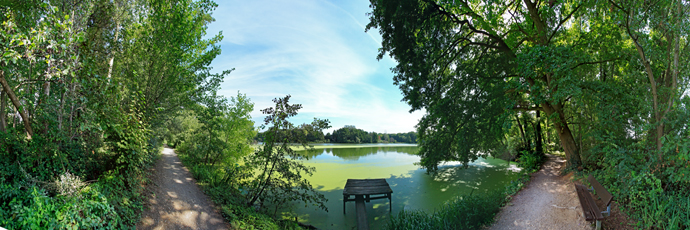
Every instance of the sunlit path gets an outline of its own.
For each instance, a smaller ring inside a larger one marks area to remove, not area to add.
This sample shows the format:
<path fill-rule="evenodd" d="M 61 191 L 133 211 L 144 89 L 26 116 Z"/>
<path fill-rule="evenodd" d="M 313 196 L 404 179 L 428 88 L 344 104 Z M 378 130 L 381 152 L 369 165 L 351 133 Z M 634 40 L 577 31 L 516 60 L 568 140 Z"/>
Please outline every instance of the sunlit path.
<path fill-rule="evenodd" d="M 541 170 L 532 175 L 532 178 L 528 185 L 513 198 L 509 205 L 505 206 L 496 217 L 496 223 L 488 229 L 498 230 L 507 229 L 574 229 L 583 230 L 592 229 L 589 223 L 585 221 L 582 212 L 573 183 L 569 181 L 569 176 L 560 176 L 560 171 L 565 162 L 562 158 L 552 155 L 548 155 L 548 161 L 544 163 Z"/>
<path fill-rule="evenodd" d="M 154 194 L 149 197 L 148 202 L 142 215 L 142 219 L 137 225 L 137 229 L 229 229 L 224 220 L 212 207 L 206 196 L 200 191 L 190 173 L 183 165 L 175 153 L 173 149 L 165 148 L 161 158 L 157 163 L 153 173 Z"/>

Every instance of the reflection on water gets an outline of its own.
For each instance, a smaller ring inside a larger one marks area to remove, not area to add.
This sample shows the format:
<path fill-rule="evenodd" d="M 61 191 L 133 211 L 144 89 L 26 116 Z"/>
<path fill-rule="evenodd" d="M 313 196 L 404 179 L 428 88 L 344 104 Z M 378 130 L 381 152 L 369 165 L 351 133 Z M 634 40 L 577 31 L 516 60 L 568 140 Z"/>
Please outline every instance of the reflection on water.
<path fill-rule="evenodd" d="M 366 204 L 369 223 L 371 229 L 381 229 L 391 215 L 405 209 L 418 209 L 432 211 L 444 202 L 456 196 L 469 194 L 473 190 L 477 190 L 473 193 L 495 189 L 503 189 L 506 184 L 517 177 L 515 165 L 499 159 L 485 159 L 481 158 L 470 164 L 468 168 L 464 168 L 455 162 L 445 163 L 436 174 L 428 174 L 413 163 L 420 159 L 416 154 L 418 147 L 414 146 L 402 146 L 371 145 L 343 148 L 330 148 L 304 151 L 310 158 L 305 164 L 316 168 L 316 173 L 308 179 L 312 184 L 316 188 L 330 200 L 325 204 L 330 209 L 328 213 L 310 206 L 306 207 L 299 205 L 295 206 L 295 211 L 299 216 L 300 221 L 308 223 L 322 229 L 352 229 L 356 228 L 355 202 L 348 202 L 346 206 L 347 214 L 343 214 L 342 191 L 347 179 L 385 178 L 393 190 L 392 200 L 393 210 L 389 215 L 388 199 L 373 200 Z"/>
<path fill-rule="evenodd" d="M 416 155 L 419 147 L 413 146 L 371 146 L 369 145 L 365 147 L 349 148 L 331 148 L 325 149 L 303 150 L 304 154 L 310 158 L 314 158 L 327 159 L 333 156 L 340 158 L 347 161 L 350 163 L 360 162 L 360 158 L 381 153 L 386 153 L 391 152 L 398 153 L 402 153 L 410 155 Z"/>

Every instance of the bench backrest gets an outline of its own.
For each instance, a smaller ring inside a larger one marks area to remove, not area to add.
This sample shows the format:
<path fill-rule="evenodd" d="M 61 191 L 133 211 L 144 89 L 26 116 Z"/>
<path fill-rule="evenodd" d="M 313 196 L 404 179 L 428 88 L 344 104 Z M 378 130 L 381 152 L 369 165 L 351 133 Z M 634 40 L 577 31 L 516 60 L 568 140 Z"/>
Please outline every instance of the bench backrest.
<path fill-rule="evenodd" d="M 597 195 L 601 198 L 604 203 L 605 206 L 608 206 L 612 200 L 613 196 L 591 175 L 589 175 L 588 180 L 592 186 L 595 190 Z"/>

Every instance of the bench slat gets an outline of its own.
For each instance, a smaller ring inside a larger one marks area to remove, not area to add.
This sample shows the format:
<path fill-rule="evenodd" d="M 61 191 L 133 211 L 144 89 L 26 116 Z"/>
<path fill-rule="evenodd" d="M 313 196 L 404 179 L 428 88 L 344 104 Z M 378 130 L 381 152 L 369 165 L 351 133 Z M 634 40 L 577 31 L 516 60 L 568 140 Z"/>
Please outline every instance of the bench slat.
<path fill-rule="evenodd" d="M 584 216 L 587 221 L 600 220 L 604 219 L 604 218 L 596 203 L 592 197 L 589 193 L 586 186 L 581 185 L 575 185 L 580 203 L 583 210 Z"/>
<path fill-rule="evenodd" d="M 348 187 L 343 190 L 343 195 L 375 195 L 392 193 L 392 189 L 388 186 L 377 186 L 373 187 Z"/>
<path fill-rule="evenodd" d="M 588 178 L 588 180 L 592 186 L 595 190 L 597 194 L 602 200 L 604 203 L 605 207 L 609 205 L 611 202 L 613 197 L 597 180 L 590 174 Z"/>
<path fill-rule="evenodd" d="M 346 187 L 353 186 L 371 186 L 388 185 L 388 184 L 385 179 L 348 179 L 346 183 Z"/>
<path fill-rule="evenodd" d="M 589 203 L 586 200 L 585 196 L 587 196 L 585 187 L 580 185 L 575 185 L 577 193 L 583 212 L 586 221 L 590 221 L 594 220 Z M 584 188 L 584 192 L 583 189 L 583 187 Z"/>

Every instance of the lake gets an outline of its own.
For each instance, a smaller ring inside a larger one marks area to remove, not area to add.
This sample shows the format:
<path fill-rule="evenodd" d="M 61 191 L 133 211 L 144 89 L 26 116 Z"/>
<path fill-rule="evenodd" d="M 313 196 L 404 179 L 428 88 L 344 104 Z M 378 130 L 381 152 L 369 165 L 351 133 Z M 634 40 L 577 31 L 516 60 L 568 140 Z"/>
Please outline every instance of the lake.
<path fill-rule="evenodd" d="M 409 209 L 432 211 L 443 203 L 457 196 L 469 194 L 473 189 L 475 194 L 494 189 L 504 189 L 509 182 L 516 179 L 520 170 L 514 163 L 494 158 L 487 159 L 481 158 L 474 162 L 466 169 L 456 162 L 445 163 L 436 174 L 429 174 L 414 163 L 419 162 L 420 157 L 416 155 L 419 147 L 408 144 L 371 144 L 353 145 L 324 144 L 315 146 L 316 150 L 306 150 L 305 154 L 310 156 L 309 160 L 304 161 L 305 165 L 316 167 L 316 172 L 308 179 L 317 190 L 326 196 L 329 213 L 311 206 L 297 205 L 293 210 L 298 216 L 300 222 L 311 224 L 320 229 L 356 229 L 356 211 L 354 202 L 347 202 L 346 207 L 347 214 L 343 214 L 342 191 L 348 179 L 360 179 L 385 178 L 393 191 L 392 198 L 392 210 L 390 214 L 388 199 L 373 200 L 366 205 L 370 229 L 381 229 L 390 217 L 404 209 Z"/>

